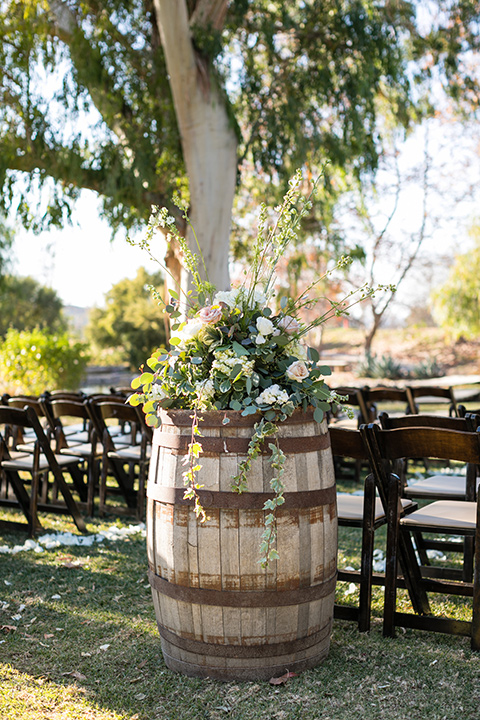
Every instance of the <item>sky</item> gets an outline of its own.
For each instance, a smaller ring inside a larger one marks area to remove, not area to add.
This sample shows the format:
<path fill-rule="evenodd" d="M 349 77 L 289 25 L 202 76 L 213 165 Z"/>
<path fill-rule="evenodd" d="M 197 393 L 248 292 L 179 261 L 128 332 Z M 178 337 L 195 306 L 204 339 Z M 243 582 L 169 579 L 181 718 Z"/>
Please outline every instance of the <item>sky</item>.
<path fill-rule="evenodd" d="M 92 192 L 83 192 L 74 213 L 74 225 L 62 230 L 52 230 L 36 236 L 20 228 L 14 241 L 12 273 L 23 276 L 30 275 L 43 284 L 55 289 L 65 305 L 72 305 L 80 307 L 102 307 L 105 303 L 105 295 L 113 285 L 124 278 L 134 278 L 138 268 L 143 266 L 150 272 L 158 271 L 158 266 L 145 251 L 131 245 L 120 235 L 112 241 L 108 224 L 99 217 L 98 200 Z M 162 260 L 162 251 L 159 249 L 158 258 Z"/>

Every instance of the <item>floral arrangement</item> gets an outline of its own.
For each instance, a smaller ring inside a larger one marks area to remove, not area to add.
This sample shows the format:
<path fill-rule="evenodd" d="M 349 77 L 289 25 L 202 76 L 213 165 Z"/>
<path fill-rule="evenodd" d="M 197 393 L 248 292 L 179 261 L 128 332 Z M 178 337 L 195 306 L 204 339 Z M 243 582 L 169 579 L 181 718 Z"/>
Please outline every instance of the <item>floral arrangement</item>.
<path fill-rule="evenodd" d="M 276 530 L 275 509 L 284 502 L 282 476 L 285 457 L 275 441 L 278 423 L 292 414 L 296 408 L 314 408 L 314 420 L 321 422 L 326 411 L 343 400 L 328 388 L 324 379 L 332 371 L 320 364 L 317 350 L 304 344 L 304 340 L 313 327 L 323 324 L 330 317 L 345 314 L 351 306 L 374 292 L 365 286 L 351 293 L 340 302 L 330 302 L 328 311 L 307 325 L 301 322 L 302 309 L 311 307 L 318 300 L 309 298 L 312 291 L 326 276 L 319 277 L 297 298 L 283 298 L 275 308 L 276 265 L 295 237 L 301 221 L 311 208 L 311 199 L 303 197 L 300 191 L 302 176 L 297 172 L 280 207 L 275 208 L 276 219 L 273 225 L 267 206 L 261 206 L 257 237 L 253 249 L 251 267 L 242 282 L 226 291 L 217 289 L 201 277 L 206 271 L 200 249 L 198 256 L 191 252 L 165 208 L 153 210 L 146 238 L 139 243 L 151 254 L 150 241 L 157 230 L 166 233 L 168 242 L 176 238 L 182 249 L 185 265 L 192 275 L 193 290 L 182 297 L 176 290 L 170 290 L 170 301 L 165 308 L 171 319 L 170 351 L 156 351 L 146 362 L 147 368 L 131 383 L 135 393 L 128 399 L 131 404 L 142 405 L 148 425 L 156 427 L 160 424 L 158 408 L 192 409 L 192 441 L 185 461 L 187 468 L 184 474 L 186 496 L 194 501 L 197 518 L 206 519 L 197 495 L 201 451 L 201 413 L 210 410 L 233 410 L 245 415 L 258 415 L 247 456 L 232 479 L 232 490 L 243 493 L 247 488 L 247 475 L 253 459 L 259 454 L 262 444 L 270 438 L 271 462 L 275 472 L 271 482 L 274 497 L 265 504 L 265 527 L 261 548 L 261 562 L 264 566 L 277 557 L 275 546 Z M 326 275 L 348 264 L 351 258 L 343 257 Z M 187 224 L 187 209 L 177 200 Z"/>

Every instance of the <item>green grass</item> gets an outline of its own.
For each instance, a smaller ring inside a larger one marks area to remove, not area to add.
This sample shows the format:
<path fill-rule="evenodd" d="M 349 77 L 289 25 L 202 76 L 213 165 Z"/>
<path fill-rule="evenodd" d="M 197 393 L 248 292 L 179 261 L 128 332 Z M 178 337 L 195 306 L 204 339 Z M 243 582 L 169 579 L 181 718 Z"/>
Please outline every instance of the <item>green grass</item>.
<path fill-rule="evenodd" d="M 252 720 L 350 720 L 354 718 L 401 720 L 476 720 L 480 701 L 480 653 L 471 652 L 468 639 L 401 629 L 395 639 L 383 639 L 381 629 L 381 589 L 375 589 L 373 626 L 369 635 L 359 634 L 355 624 L 335 620 L 329 656 L 321 665 L 290 680 L 285 686 L 275 687 L 265 682 L 227 683 L 189 678 L 170 672 L 164 665 L 146 573 L 145 538 L 138 534 L 116 542 L 107 541 L 88 547 L 63 547 L 39 553 L 0 554 L 0 716 L 3 720 L 128 720 L 202 720 Z M 339 562 L 358 565 L 360 532 L 341 528 Z M 469 602 L 457 598 L 454 604 L 439 597 L 437 608 L 446 601 L 445 610 L 456 612 L 459 617 L 469 617 Z M 72 524 L 58 517 L 45 515 L 45 528 L 73 530 Z M 2 534 L 0 544 L 22 544 L 25 536 L 19 533 Z M 94 532 L 123 521 L 89 522 L 89 531 Z M 377 545 L 381 546 L 385 536 L 380 532 Z M 407 597 L 400 602 L 408 607 Z"/>

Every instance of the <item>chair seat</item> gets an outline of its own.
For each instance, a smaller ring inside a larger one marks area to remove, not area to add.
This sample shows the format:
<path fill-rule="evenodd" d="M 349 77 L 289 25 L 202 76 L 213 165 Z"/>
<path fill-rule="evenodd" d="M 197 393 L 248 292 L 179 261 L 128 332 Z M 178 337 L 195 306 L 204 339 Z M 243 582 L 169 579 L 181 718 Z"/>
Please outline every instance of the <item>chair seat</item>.
<path fill-rule="evenodd" d="M 65 448 L 60 449 L 60 454 L 66 456 L 74 456 L 80 458 L 86 458 L 90 459 L 93 457 L 100 458 L 102 454 L 103 450 L 102 446 L 98 444 L 95 454 L 92 453 L 92 447 L 91 443 L 81 443 L 81 444 L 69 446 Z"/>
<path fill-rule="evenodd" d="M 448 501 L 441 500 L 432 503 L 417 511 L 400 519 L 400 523 L 413 529 L 418 528 L 441 528 L 441 532 L 458 532 L 468 530 L 475 533 L 476 523 L 477 503 L 473 502 L 459 501 Z"/>
<path fill-rule="evenodd" d="M 129 445 L 130 446 L 120 447 L 113 451 L 108 451 L 108 457 L 111 459 L 118 459 L 126 461 L 124 462 L 133 461 L 139 461 L 141 458 L 141 446 L 137 445 L 133 446 Z M 147 445 L 146 452 L 146 458 L 149 459 L 151 455 L 151 447 Z"/>
<path fill-rule="evenodd" d="M 404 487 L 404 495 L 409 497 L 426 498 L 444 496 L 453 499 L 464 499 L 466 494 L 466 479 L 465 475 L 447 475 L 438 474 Z M 477 487 L 480 482 L 480 478 L 477 482 Z"/>
<path fill-rule="evenodd" d="M 0 463 L 1 467 L 10 470 L 23 471 L 21 470 L 30 471 L 33 467 L 33 454 L 24 454 L 10 460 L 5 460 Z M 55 454 L 55 458 L 60 467 L 65 467 L 69 465 L 78 464 L 80 458 L 72 456 L 67 456 L 59 454 Z M 44 455 L 40 455 L 39 462 L 39 470 L 42 472 L 49 469 L 49 463 L 47 459 Z"/>
<path fill-rule="evenodd" d="M 363 495 L 355 495 L 351 493 L 337 493 L 337 508 L 338 520 L 351 521 L 358 521 L 359 525 L 363 523 L 364 501 Z M 376 523 L 385 519 L 385 513 L 380 499 L 376 497 L 374 521 Z M 407 509 L 415 504 L 411 500 L 405 498 L 401 500 L 403 509 Z"/>

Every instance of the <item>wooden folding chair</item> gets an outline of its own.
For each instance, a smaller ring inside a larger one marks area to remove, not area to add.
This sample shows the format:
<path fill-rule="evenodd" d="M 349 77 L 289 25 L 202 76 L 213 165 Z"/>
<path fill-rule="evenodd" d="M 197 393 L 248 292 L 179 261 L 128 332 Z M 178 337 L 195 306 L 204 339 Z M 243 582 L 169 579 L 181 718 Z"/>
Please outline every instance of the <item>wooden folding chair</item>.
<path fill-rule="evenodd" d="M 423 385 L 409 385 L 406 389 L 409 396 L 409 402 L 415 408 L 414 412 L 420 413 L 420 406 L 427 404 L 430 406 L 436 403 L 445 405 L 448 409 L 448 414 L 455 417 L 458 416 L 457 402 L 452 387 L 443 387 L 425 384 Z"/>
<path fill-rule="evenodd" d="M 367 473 L 364 484 L 364 496 L 347 493 L 337 493 L 337 513 L 339 526 L 360 528 L 362 532 L 360 571 L 342 569 L 338 569 L 338 581 L 359 583 L 359 602 L 358 607 L 335 604 L 335 617 L 339 619 L 354 620 L 358 622 L 359 631 L 366 632 L 370 630 L 371 614 L 372 584 L 384 584 L 384 577 L 377 575 L 374 579 L 373 566 L 374 538 L 375 531 L 386 523 L 386 513 L 380 498 L 376 497 L 374 477 L 372 473 Z M 347 457 L 368 462 L 369 455 L 360 431 L 331 426 L 329 431 L 332 451 L 336 456 Z M 402 500 L 403 510 L 409 512 L 417 508 L 417 504 L 409 500 Z"/>
<path fill-rule="evenodd" d="M 453 474 L 439 473 L 432 474 L 425 479 L 408 484 L 408 479 L 405 464 L 396 466 L 396 472 L 400 475 L 402 482 L 402 495 L 406 497 L 432 501 L 433 500 L 463 500 L 476 501 L 476 488 L 472 486 L 467 486 L 465 474 L 457 475 Z M 380 423 L 383 429 L 393 429 L 413 427 L 433 427 L 468 432 L 473 432 L 480 423 L 480 416 L 470 416 L 466 418 L 431 415 L 408 415 L 401 417 L 392 417 L 385 413 L 381 413 L 379 417 Z"/>
<path fill-rule="evenodd" d="M 415 427 L 384 430 L 377 425 L 371 424 L 361 429 L 369 450 L 372 467 L 377 483 L 386 497 L 388 523 L 386 577 L 384 609 L 384 635 L 394 636 L 396 626 L 400 626 L 470 636 L 472 649 L 480 650 L 480 545 L 479 528 L 480 510 L 478 502 L 462 501 L 436 501 L 405 516 L 400 516 L 400 478 L 393 472 L 396 461 L 406 457 L 433 457 L 445 460 L 454 460 L 467 463 L 467 483 L 476 484 L 477 469 L 480 463 L 480 434 L 432 427 Z M 439 568 L 433 573 L 431 568 L 422 566 L 413 549 L 412 534 L 420 532 L 450 536 L 454 534 L 473 538 L 475 543 L 475 571 L 471 582 L 473 558 L 465 556 L 461 572 L 446 568 Z M 432 615 L 427 592 L 458 595 L 474 598 L 472 621 L 464 621 Z M 397 563 L 399 559 L 414 608 L 414 614 L 396 611 Z"/>
<path fill-rule="evenodd" d="M 28 406 L 23 409 L 0 406 L 0 426 L 19 428 L 24 431 L 30 430 L 34 433 L 35 439 L 32 452 L 26 453 L 12 452 L 5 437 L 0 436 L 1 455 L 0 468 L 12 493 L 7 492 L 6 496 L 0 498 L 0 505 L 20 508 L 27 519 L 27 524 L 12 523 L 17 527 L 27 528 L 29 537 L 33 537 L 41 527 L 38 517 L 38 510 L 70 514 L 80 532 L 86 532 L 86 527 L 77 505 L 64 478 L 63 472 L 78 464 L 78 458 L 55 455 L 34 409 Z M 41 477 L 47 474 L 52 474 L 59 491 L 63 498 L 64 504 L 45 502 L 40 496 L 40 487 Z M 30 492 L 26 481 L 23 478 L 24 473 L 31 475 Z M 0 526 L 11 527 L 11 521 L 0 521 Z"/>
<path fill-rule="evenodd" d="M 103 448 L 99 495 L 99 513 L 112 512 L 120 514 L 132 514 L 132 510 L 138 519 L 144 518 L 145 494 L 145 485 L 151 451 L 152 431 L 145 423 L 143 415 L 139 409 L 118 401 L 109 399 L 102 400 L 89 398 L 87 405 L 93 422 L 102 440 Z M 120 493 L 124 499 L 127 507 L 107 504 L 107 479 L 110 474 L 115 479 Z M 110 424 L 112 420 L 117 424 Z"/>
<path fill-rule="evenodd" d="M 77 457 L 84 463 L 88 486 L 86 505 L 86 512 L 88 516 L 92 516 L 94 512 L 94 501 L 100 474 L 100 466 L 103 450 L 85 403 L 64 399 L 59 399 L 53 395 L 49 399 L 49 411 L 53 417 L 55 436 L 55 453 Z M 68 428 L 73 426 L 78 428 L 79 424 L 82 429 L 77 432 L 69 432 Z"/>
<path fill-rule="evenodd" d="M 473 482 L 471 473 L 456 474 L 443 472 L 438 472 L 428 475 L 425 479 L 409 482 L 408 469 L 409 458 L 396 462 L 395 467 L 396 474 L 400 476 L 402 497 L 414 498 L 421 501 L 452 500 L 475 501 L 480 478 Z M 391 417 L 386 413 L 381 413 L 379 418 L 382 429 L 393 429 L 413 427 L 428 427 L 448 429 L 464 432 L 475 431 L 480 422 L 480 416 L 473 416 L 466 418 L 432 415 L 410 415 L 402 417 Z M 465 539 L 461 542 L 455 541 L 427 539 L 419 532 L 414 534 L 416 547 L 420 555 L 422 564 L 429 565 L 428 550 L 461 552 L 473 554 L 473 546 L 471 538 Z M 422 457 L 422 461 L 428 471 L 429 459 Z"/>
<path fill-rule="evenodd" d="M 378 418 L 379 414 L 382 410 L 381 407 L 386 405 L 389 407 L 393 405 L 398 407 L 398 412 L 402 415 L 416 412 L 415 406 L 412 402 L 411 396 L 406 389 L 394 386 L 380 386 L 370 387 L 366 386 L 361 389 L 367 411 L 366 413 L 367 417 L 366 423 L 372 422 Z"/>

